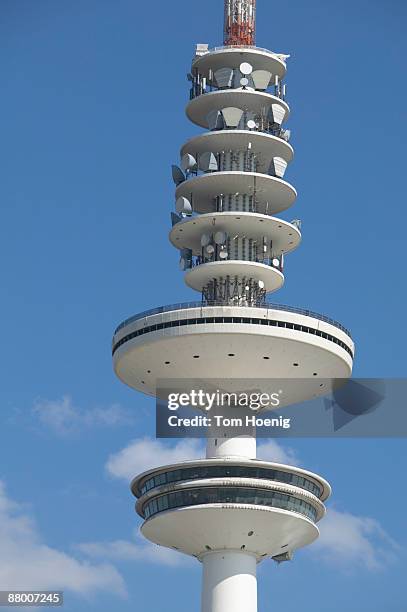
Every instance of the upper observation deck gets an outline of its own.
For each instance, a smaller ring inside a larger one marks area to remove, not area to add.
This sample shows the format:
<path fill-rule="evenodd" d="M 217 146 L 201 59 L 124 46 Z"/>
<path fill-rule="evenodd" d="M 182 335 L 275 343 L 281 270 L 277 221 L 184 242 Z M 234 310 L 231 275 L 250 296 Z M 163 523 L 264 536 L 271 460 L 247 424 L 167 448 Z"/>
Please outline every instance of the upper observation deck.
<path fill-rule="evenodd" d="M 198 379 L 218 379 L 221 373 L 223 384 L 229 379 L 232 385 L 237 380 L 260 378 L 265 380 L 295 378 L 307 378 L 316 382 L 310 391 L 312 398 L 326 391 L 320 379 L 345 379 L 351 376 L 354 346 L 348 332 L 343 327 L 327 318 L 309 311 L 280 306 L 209 305 L 194 303 L 161 308 L 127 319 L 115 332 L 112 349 L 114 368 L 117 375 L 124 383 L 147 394 L 155 395 L 157 380 L 177 378 L 182 370 L 183 378 Z M 301 395 L 297 401 L 308 399 Z M 293 388 L 293 401 L 297 399 Z"/>

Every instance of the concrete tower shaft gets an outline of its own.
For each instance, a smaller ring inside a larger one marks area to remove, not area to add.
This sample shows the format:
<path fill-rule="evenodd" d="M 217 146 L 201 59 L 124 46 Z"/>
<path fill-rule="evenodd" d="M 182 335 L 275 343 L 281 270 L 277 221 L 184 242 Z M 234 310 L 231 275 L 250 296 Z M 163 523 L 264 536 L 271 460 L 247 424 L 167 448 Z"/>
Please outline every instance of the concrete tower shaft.
<path fill-rule="evenodd" d="M 227 46 L 255 46 L 255 34 L 256 0 L 224 0 L 224 44 Z"/>
<path fill-rule="evenodd" d="M 121 381 L 134 389 L 159 398 L 162 381 L 183 381 L 195 388 L 194 381 L 228 392 L 247 392 L 261 387 L 262 394 L 275 392 L 275 380 L 304 379 L 304 384 L 285 385 L 283 407 L 326 394 L 325 380 L 348 378 L 352 372 L 354 344 L 346 327 L 326 316 L 306 309 L 267 302 L 266 295 L 281 288 L 285 277 L 285 260 L 301 243 L 301 220 L 283 221 L 278 214 L 292 207 L 298 192 L 285 178 L 285 172 L 295 153 L 290 142 L 291 131 L 284 126 L 290 115 L 285 82 L 287 55 L 255 47 L 255 0 L 224 0 L 225 11 L 224 46 L 212 49 L 206 44 L 197 44 L 188 77 L 190 88 L 186 114 L 189 120 L 206 131 L 194 135 L 181 147 L 179 159 L 171 168 L 175 189 L 175 210 L 171 212 L 170 243 L 179 251 L 179 266 L 187 286 L 201 294 L 199 301 L 155 307 L 125 319 L 115 330 L 112 345 L 113 367 Z M 330 484 L 319 475 L 294 466 L 260 460 L 256 456 L 256 433 L 254 428 L 243 431 L 225 424 L 207 439 L 206 457 L 152 468 L 134 478 L 132 485 L 138 515 L 143 519 L 141 533 L 153 543 L 192 556 L 202 563 L 202 612 L 257 612 L 256 564 L 270 558 L 279 563 L 291 559 L 295 551 L 312 543 L 319 536 L 318 523 L 326 513 L 324 503 L 331 493 Z"/>

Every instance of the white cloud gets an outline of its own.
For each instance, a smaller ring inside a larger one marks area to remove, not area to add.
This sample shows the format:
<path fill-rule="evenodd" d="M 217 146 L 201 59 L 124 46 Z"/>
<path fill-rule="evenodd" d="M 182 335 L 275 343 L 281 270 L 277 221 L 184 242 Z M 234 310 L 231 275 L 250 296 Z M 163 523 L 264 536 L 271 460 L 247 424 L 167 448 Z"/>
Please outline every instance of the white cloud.
<path fill-rule="evenodd" d="M 351 564 L 360 566 L 372 571 L 381 569 L 396 558 L 400 546 L 387 534 L 378 521 L 370 517 L 358 516 L 345 512 L 340 512 L 330 507 L 326 516 L 319 525 L 321 535 L 312 548 L 312 552 L 330 563 L 347 567 Z"/>
<path fill-rule="evenodd" d="M 21 506 L 7 496 L 4 483 L 0 481 L 0 582 L 2 590 L 69 590 L 83 596 L 87 596 L 99 592 L 106 592 L 122 596 L 127 595 L 123 579 L 116 569 L 109 563 L 94 564 L 87 561 L 80 561 L 68 554 L 47 545 L 42 541 L 33 519 L 24 512 Z"/>
<path fill-rule="evenodd" d="M 183 439 L 172 446 L 164 442 L 146 437 L 142 439 L 135 439 L 127 446 L 115 454 L 110 455 L 106 465 L 107 470 L 113 477 L 122 478 L 128 481 L 145 470 L 163 465 L 196 459 L 204 456 L 204 449 L 201 441 L 197 439 Z"/>
<path fill-rule="evenodd" d="M 76 548 L 90 558 L 101 558 L 115 562 L 126 561 L 140 561 L 172 567 L 177 567 L 191 562 L 190 558 L 172 550 L 151 543 L 143 538 L 140 534 L 135 532 L 134 537 L 134 541 L 119 540 L 107 542 L 91 542 L 79 544 Z"/>
<path fill-rule="evenodd" d="M 270 440 L 258 442 L 257 449 L 257 458 L 266 461 L 274 462 L 292 465 L 298 465 L 299 461 L 294 450 L 288 447 L 284 447 L 279 443 L 272 439 L 268 439 Z"/>
<path fill-rule="evenodd" d="M 40 399 L 35 402 L 32 412 L 42 425 L 51 429 L 56 433 L 60 435 L 68 435 L 77 433 L 83 429 L 95 427 L 99 426 L 104 427 L 110 427 L 131 423 L 130 417 L 123 408 L 116 404 L 104 407 L 99 407 L 88 409 L 82 409 L 75 405 L 70 396 L 65 396 L 57 400 Z"/>
<path fill-rule="evenodd" d="M 205 457 L 205 451 L 203 443 L 198 439 L 184 439 L 171 446 L 163 441 L 146 437 L 141 439 L 135 439 L 126 447 L 109 457 L 106 466 L 108 473 L 113 476 L 128 481 L 144 471 L 154 467 Z M 292 449 L 283 447 L 274 440 L 258 443 L 258 459 L 282 463 L 297 464 L 298 461 Z"/>

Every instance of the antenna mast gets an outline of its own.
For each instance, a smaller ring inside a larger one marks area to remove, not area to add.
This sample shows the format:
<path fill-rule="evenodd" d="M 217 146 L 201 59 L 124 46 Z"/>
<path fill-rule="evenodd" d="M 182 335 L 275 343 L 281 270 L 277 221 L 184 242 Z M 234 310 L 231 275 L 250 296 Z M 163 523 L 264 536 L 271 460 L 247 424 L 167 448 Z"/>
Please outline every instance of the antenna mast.
<path fill-rule="evenodd" d="M 224 46 L 255 46 L 255 28 L 256 6 L 256 0 L 224 0 Z"/>

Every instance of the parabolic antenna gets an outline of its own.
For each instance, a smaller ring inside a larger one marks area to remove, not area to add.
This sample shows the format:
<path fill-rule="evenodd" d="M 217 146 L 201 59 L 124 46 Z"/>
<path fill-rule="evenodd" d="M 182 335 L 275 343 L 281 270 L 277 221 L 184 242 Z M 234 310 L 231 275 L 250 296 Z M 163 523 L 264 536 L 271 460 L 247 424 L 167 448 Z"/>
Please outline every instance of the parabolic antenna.
<path fill-rule="evenodd" d="M 239 69 L 241 73 L 242 74 L 246 76 L 250 75 L 252 73 L 253 69 L 253 68 L 250 63 L 244 62 L 242 64 L 241 62 Z"/>
<path fill-rule="evenodd" d="M 254 120 L 250 119 L 251 120 L 247 121 L 247 127 L 250 129 L 254 129 L 256 128 L 256 124 Z"/>

